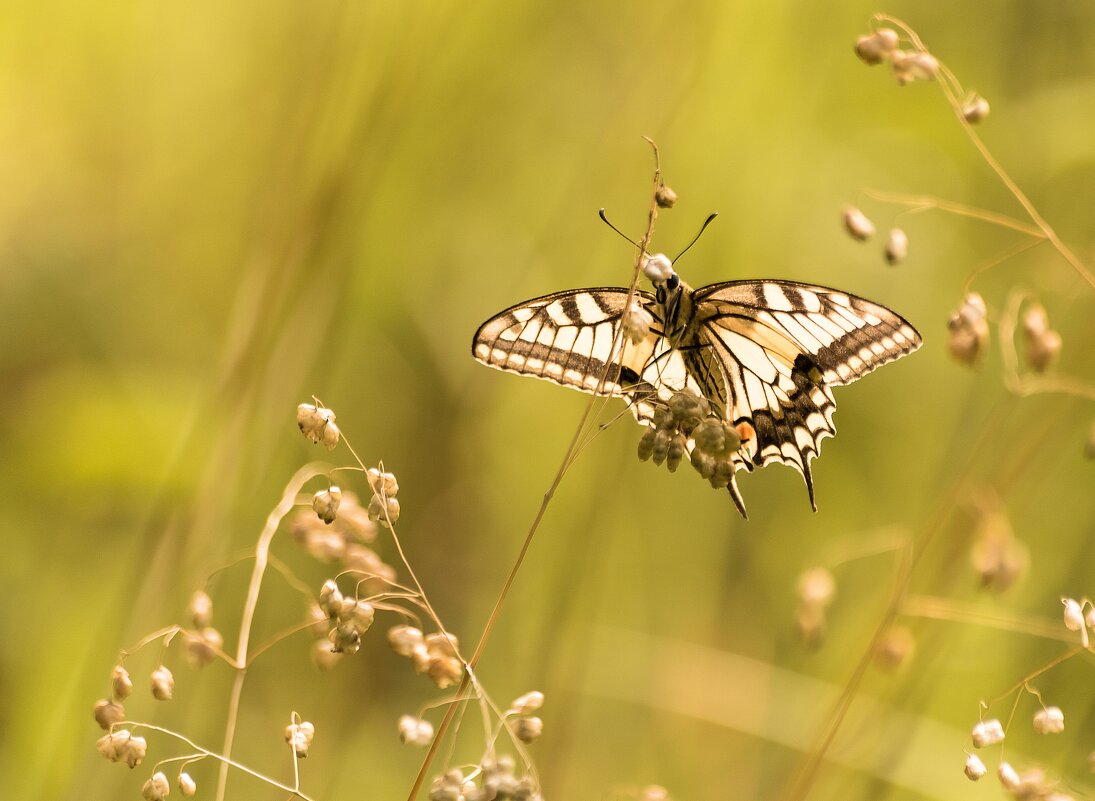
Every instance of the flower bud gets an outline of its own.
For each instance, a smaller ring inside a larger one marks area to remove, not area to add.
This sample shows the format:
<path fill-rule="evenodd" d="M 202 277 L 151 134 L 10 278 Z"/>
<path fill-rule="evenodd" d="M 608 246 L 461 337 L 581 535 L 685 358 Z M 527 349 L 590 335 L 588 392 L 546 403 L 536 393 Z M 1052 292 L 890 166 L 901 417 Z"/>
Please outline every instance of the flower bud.
<path fill-rule="evenodd" d="M 844 208 L 842 213 L 842 217 L 846 230 L 852 237 L 858 241 L 864 241 L 872 236 L 875 232 L 875 228 L 873 224 L 861 210 L 854 206 L 849 205 Z"/>

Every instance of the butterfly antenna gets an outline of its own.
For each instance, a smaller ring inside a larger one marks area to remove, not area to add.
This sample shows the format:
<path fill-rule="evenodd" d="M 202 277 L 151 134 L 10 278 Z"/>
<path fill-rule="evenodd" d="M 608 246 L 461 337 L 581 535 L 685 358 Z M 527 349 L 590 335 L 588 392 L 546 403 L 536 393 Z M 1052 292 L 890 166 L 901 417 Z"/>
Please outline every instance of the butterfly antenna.
<path fill-rule="evenodd" d="M 601 208 L 598 213 L 600 219 L 614 231 L 631 244 L 637 248 L 641 247 L 637 243 L 625 234 L 618 228 L 608 220 L 604 208 Z"/>
<path fill-rule="evenodd" d="M 680 258 L 695 244 L 706 229 L 715 219 L 719 214 L 716 212 L 712 212 L 707 218 L 697 233 L 688 245 L 672 260 L 674 263 Z"/>

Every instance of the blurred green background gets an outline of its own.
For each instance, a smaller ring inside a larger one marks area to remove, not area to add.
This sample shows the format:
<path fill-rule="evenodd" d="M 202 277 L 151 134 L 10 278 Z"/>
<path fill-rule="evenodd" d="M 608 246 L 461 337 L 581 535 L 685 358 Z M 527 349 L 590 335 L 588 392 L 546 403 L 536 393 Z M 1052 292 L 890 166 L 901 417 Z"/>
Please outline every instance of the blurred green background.
<path fill-rule="evenodd" d="M 625 420 L 599 436 L 561 484 L 485 654 L 479 675 L 500 704 L 534 687 L 547 693 L 545 734 L 533 747 L 549 799 L 625 798 L 652 781 L 685 799 L 780 798 L 882 617 L 899 562 L 889 553 L 840 566 L 825 647 L 810 652 L 794 633 L 795 581 L 801 571 L 886 539 L 933 537 L 912 578 L 912 590 L 1003 617 L 1059 619 L 1058 596 L 1094 593 L 1092 463 L 1082 457 L 1093 405 L 1063 396 L 1014 397 L 1005 390 L 997 352 L 972 372 L 948 358 L 945 323 L 972 268 L 1020 240 L 1015 233 L 933 212 L 905 216 L 860 194 L 863 187 L 937 195 L 1018 215 L 1020 210 L 963 137 L 935 85 L 896 86 L 886 68 L 861 65 L 851 47 L 877 9 L 904 17 L 965 82 L 993 103 L 983 137 L 1062 235 L 1091 263 L 1095 168 L 1095 8 L 1088 2 L 900 3 L 884 9 L 854 0 L 837 3 L 40 3 L 9 6 L 0 23 L 0 379 L 3 383 L 3 583 L 9 600 L 0 631 L 0 795 L 6 798 L 136 799 L 153 762 L 178 750 L 153 738 L 147 763 L 132 773 L 99 757 L 90 705 L 105 693 L 118 649 L 175 620 L 208 572 L 250 547 L 291 473 L 318 454 L 295 431 L 294 405 L 318 395 L 368 462 L 383 461 L 401 480 L 401 537 L 437 609 L 466 645 L 474 643 L 588 399 L 578 393 L 484 369 L 468 356 L 476 325 L 515 301 L 560 289 L 626 283 L 634 253 L 595 217 L 599 207 L 634 237 L 643 231 L 652 163 L 643 134 L 657 139 L 679 206 L 661 216 L 655 246 L 675 254 L 713 209 L 722 215 L 678 268 L 691 284 L 776 276 L 838 286 L 894 307 L 924 333 L 924 351 L 836 394 L 838 435 L 814 467 L 820 512 L 811 514 L 799 476 L 781 467 L 739 477 L 751 521 L 686 469 L 673 476 L 633 457 L 639 429 Z M 1063 650 L 1062 644 L 981 625 L 903 618 L 918 640 L 912 664 L 893 675 L 870 670 L 811 798 L 948 798 L 999 793 L 992 778 L 973 788 L 960 773 L 977 706 Z M 304 787 L 317 799 L 404 798 L 423 755 L 397 740 L 394 720 L 440 694 L 387 649 L 379 625 L 357 657 L 320 676 L 309 665 L 304 634 L 266 655 L 249 675 L 236 754 L 258 768 L 288 775 L 281 730 L 294 708 L 318 726 L 314 752 L 303 764 Z M 1040 296 L 1065 340 L 1059 371 L 1092 379 L 1092 290 L 1043 245 L 978 280 L 995 320 L 1007 290 L 1020 284 Z M 1008 758 L 1045 767 L 1082 789 L 1095 728 L 1090 660 L 1066 665 L 1036 683 L 1069 721 L 1065 733 L 1047 740 L 1028 731 L 1033 699 L 1022 700 Z M 994 495 L 1031 552 L 1031 569 L 1006 595 L 980 593 L 968 564 L 977 499 Z M 175 650 L 176 700 L 161 710 L 135 697 L 130 714 L 177 727 L 212 747 L 219 743 L 229 671 L 189 672 Z M 840 207 L 858 201 L 884 232 L 898 220 L 912 241 L 906 264 L 886 268 L 878 239 L 859 246 L 840 230 Z M 229 640 L 249 568 L 240 564 L 214 583 L 219 621 Z M 271 575 L 260 627 L 296 619 L 300 600 Z M 317 589 L 325 574 L 280 536 L 274 549 Z M 455 759 L 473 759 L 482 742 L 470 716 Z M 237 776 L 230 798 L 284 797 Z M 157 658 L 152 648 L 132 660 L 139 687 Z M 213 797 L 213 770 L 198 766 L 199 797 Z"/>

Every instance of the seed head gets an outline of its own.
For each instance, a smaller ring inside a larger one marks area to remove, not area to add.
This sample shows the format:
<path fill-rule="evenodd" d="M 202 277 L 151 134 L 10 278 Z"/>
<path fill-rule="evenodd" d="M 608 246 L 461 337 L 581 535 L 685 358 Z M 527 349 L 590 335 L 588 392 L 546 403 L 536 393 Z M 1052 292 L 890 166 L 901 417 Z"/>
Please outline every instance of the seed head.
<path fill-rule="evenodd" d="M 987 769 L 982 760 L 974 754 L 968 754 L 964 770 L 966 776 L 972 781 L 978 781 L 987 773 Z"/>
<path fill-rule="evenodd" d="M 542 734 L 543 728 L 543 721 L 538 717 L 532 716 L 517 718 L 514 722 L 513 727 L 514 735 L 523 742 L 530 743 Z"/>
<path fill-rule="evenodd" d="M 170 794 L 170 785 L 166 776 L 163 772 L 158 771 L 149 779 L 144 784 L 142 788 L 142 794 L 146 801 L 162 801 Z"/>
<path fill-rule="evenodd" d="M 663 208 L 672 208 L 678 200 L 678 196 L 675 191 L 664 183 L 660 183 L 655 193 L 655 200 L 658 207 Z"/>
<path fill-rule="evenodd" d="M 798 598 L 801 602 L 826 607 L 830 605 L 835 595 L 835 579 L 829 570 L 823 567 L 813 567 L 800 575 L 797 586 L 797 592 Z"/>
<path fill-rule="evenodd" d="M 651 282 L 656 287 L 662 286 L 674 273 L 671 260 L 664 254 L 660 253 L 646 256 L 645 256 L 642 262 L 642 270 L 644 274 Z"/>
<path fill-rule="evenodd" d="M 998 719 L 989 719 L 991 720 L 982 721 L 975 725 L 971 733 L 972 742 L 975 748 L 980 748 L 1002 742 L 1005 736 L 1001 723 Z"/>
<path fill-rule="evenodd" d="M 895 50 L 891 56 L 891 64 L 893 68 L 894 76 L 900 86 L 916 80 L 933 80 L 939 72 L 939 64 L 937 59 L 929 53 L 922 51 L 915 51 Z"/>
<path fill-rule="evenodd" d="M 211 598 L 204 590 L 197 590 L 192 595 L 189 603 L 187 612 L 194 626 L 198 628 L 204 628 L 210 626 L 213 608 L 213 603 Z"/>
<path fill-rule="evenodd" d="M 1075 599 L 1062 597 L 1061 601 L 1063 605 L 1063 621 L 1066 628 L 1070 631 L 1079 631 L 1083 629 L 1085 625 L 1084 617 L 1081 605 Z"/>
<path fill-rule="evenodd" d="M 463 666 L 459 659 L 453 657 L 438 656 L 430 658 L 426 671 L 437 687 L 444 690 L 460 681 L 463 675 Z"/>
<path fill-rule="evenodd" d="M 417 628 L 407 625 L 397 625 L 388 630 L 388 641 L 392 648 L 398 655 L 407 657 L 411 656 L 415 648 L 420 645 L 424 647 L 423 633 Z"/>
<path fill-rule="evenodd" d="M 131 693 L 133 688 L 133 683 L 127 670 L 121 665 L 116 665 L 113 670 L 112 677 L 112 686 L 113 698 L 117 701 L 122 701 L 128 697 Z"/>
<path fill-rule="evenodd" d="M 195 635 L 187 634 L 186 639 L 185 650 L 189 663 L 194 667 L 203 667 L 216 659 L 223 645 L 223 637 L 218 630 L 212 627 L 206 627 Z"/>
<path fill-rule="evenodd" d="M 655 437 L 657 432 L 654 428 L 646 427 L 638 443 L 637 454 L 640 461 L 647 461 L 652 457 L 653 453 Z"/>
<path fill-rule="evenodd" d="M 864 241 L 871 237 L 875 232 L 875 228 L 873 224 L 870 220 L 861 210 L 854 206 L 848 205 L 843 209 L 842 216 L 843 222 L 847 231 L 852 237 L 858 241 Z"/>
<path fill-rule="evenodd" d="M 890 230 L 884 252 L 885 258 L 888 264 L 892 266 L 896 265 L 901 262 L 906 258 L 908 250 L 908 240 L 907 236 L 903 230 L 899 228 L 894 228 Z"/>
<path fill-rule="evenodd" d="M 341 434 L 335 422 L 335 415 L 332 410 L 310 404 L 300 404 L 297 408 L 297 420 L 298 426 L 306 438 L 313 443 L 323 443 L 328 450 L 332 450 L 337 444 Z"/>
<path fill-rule="evenodd" d="M 964 297 L 961 305 L 951 316 L 948 322 L 950 334 L 948 344 L 953 356 L 961 362 L 970 365 L 976 364 L 986 347 L 989 339 L 989 332 L 987 320 L 987 309 L 983 298 L 977 293 L 970 292 Z"/>
<path fill-rule="evenodd" d="M 623 335 L 634 344 L 639 344 L 649 336 L 651 327 L 654 321 L 650 312 L 637 300 L 633 300 L 628 309 L 622 316 L 622 327 Z"/>
<path fill-rule="evenodd" d="M 1002 512 L 993 512 L 984 515 L 979 523 L 977 535 L 970 552 L 971 564 L 978 575 L 982 587 L 999 592 L 1007 590 L 1025 573 L 1029 565 L 1029 552 L 1025 544 L 1017 539 L 1007 517 Z"/>
<path fill-rule="evenodd" d="M 315 731 L 314 725 L 306 720 L 299 723 L 294 722 L 285 727 L 285 739 L 292 749 L 297 758 L 306 758 L 314 737 Z"/>
<path fill-rule="evenodd" d="M 339 589 L 336 582 L 332 579 L 327 579 L 322 586 L 320 591 L 318 600 L 320 608 L 325 612 L 330 620 L 335 620 L 344 600 L 344 596 Z"/>
<path fill-rule="evenodd" d="M 333 485 L 327 489 L 317 492 L 313 497 L 312 506 L 320 520 L 329 525 L 336 519 L 342 493 L 339 487 Z"/>
<path fill-rule="evenodd" d="M 104 735 L 97 740 L 96 747 L 105 759 L 116 762 L 124 760 L 132 734 L 128 730 L 122 729 Z"/>
<path fill-rule="evenodd" d="M 165 665 L 160 665 L 151 673 L 151 688 L 153 696 L 158 700 L 169 700 L 173 697 L 174 680 L 172 672 Z"/>
<path fill-rule="evenodd" d="M 404 715 L 399 718 L 398 727 L 400 738 L 404 743 L 420 747 L 428 746 L 434 737 L 434 727 L 426 720 L 409 715 Z"/>
<path fill-rule="evenodd" d="M 531 691 L 518 697 L 509 707 L 509 711 L 516 714 L 527 714 L 538 710 L 543 706 L 544 700 L 544 696 L 542 692 L 538 691 Z"/>
<path fill-rule="evenodd" d="M 1016 770 L 1007 761 L 1001 761 L 998 767 L 997 773 L 1001 784 L 1005 790 L 1012 791 L 1016 789 L 1020 783 L 1020 778 Z"/>
<path fill-rule="evenodd" d="M 95 720 L 102 729 L 109 731 L 111 727 L 125 720 L 125 713 L 124 706 L 118 701 L 107 699 L 101 699 L 95 703 L 93 708 Z"/>
<path fill-rule="evenodd" d="M 397 523 L 400 513 L 400 504 L 397 498 L 389 496 L 382 499 L 382 495 L 373 495 L 369 503 L 368 512 L 370 519 L 387 528 Z"/>
<path fill-rule="evenodd" d="M 893 671 L 907 663 L 915 653 L 916 645 L 915 639 L 910 629 L 903 626 L 891 626 L 879 642 L 875 652 L 875 663 L 884 670 Z"/>
<path fill-rule="evenodd" d="M 1064 719 L 1063 712 L 1058 706 L 1050 706 L 1040 710 L 1034 715 L 1033 724 L 1035 731 L 1042 734 L 1059 733 L 1064 730 Z"/>
<path fill-rule="evenodd" d="M 1061 349 L 1062 341 L 1059 333 L 1050 329 L 1045 309 L 1039 304 L 1032 304 L 1025 312 L 1023 318 L 1023 328 L 1027 360 L 1033 370 L 1040 373 L 1044 371 L 1055 359 Z"/>
<path fill-rule="evenodd" d="M 990 106 L 987 100 L 979 95 L 974 94 L 963 104 L 962 111 L 962 115 L 965 120 L 971 124 L 975 124 L 980 122 L 988 116 L 990 112 Z"/>
<path fill-rule="evenodd" d="M 861 36 L 856 40 L 855 51 L 857 56 L 865 63 L 869 65 L 877 65 L 886 59 L 895 49 L 899 41 L 899 37 L 896 31 L 890 28 L 881 28 L 866 35 Z"/>
<path fill-rule="evenodd" d="M 177 784 L 182 795 L 186 797 L 191 797 L 195 795 L 197 787 L 193 778 L 186 772 L 181 772 L 178 777 Z"/>

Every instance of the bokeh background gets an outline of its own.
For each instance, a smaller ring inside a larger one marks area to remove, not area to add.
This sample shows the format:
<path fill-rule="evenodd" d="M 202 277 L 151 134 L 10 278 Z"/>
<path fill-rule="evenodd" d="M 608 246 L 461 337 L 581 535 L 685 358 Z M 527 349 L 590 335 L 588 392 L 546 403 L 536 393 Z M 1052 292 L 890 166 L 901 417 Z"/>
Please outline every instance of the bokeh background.
<path fill-rule="evenodd" d="M 1061 233 L 1091 264 L 1095 177 L 1095 9 L 1088 2 L 842 3 L 86 3 L 59 1 L 8 7 L 0 24 L 0 383 L 4 614 L 0 618 L 0 796 L 7 798 L 135 799 L 154 760 L 178 751 L 153 738 L 149 762 L 132 773 L 98 756 L 90 705 L 105 693 L 118 649 L 181 617 L 189 592 L 251 545 L 290 475 L 306 460 L 325 457 L 295 431 L 294 405 L 318 395 L 368 462 L 382 459 L 401 479 L 401 538 L 439 612 L 466 644 L 474 643 L 588 399 L 575 392 L 486 370 L 468 355 L 479 322 L 516 301 L 561 288 L 626 283 L 634 252 L 595 217 L 599 206 L 635 237 L 644 225 L 653 159 L 641 135 L 656 138 L 679 206 L 661 216 L 655 245 L 675 254 L 712 210 L 722 215 L 678 267 L 692 285 L 752 276 L 832 284 L 893 306 L 924 332 L 924 350 L 837 394 L 839 434 L 814 466 L 820 512 L 811 513 L 799 476 L 779 466 L 740 478 L 751 521 L 686 469 L 672 475 L 634 458 L 638 429 L 626 419 L 595 438 L 560 486 L 481 663 L 481 680 L 502 703 L 534 687 L 547 693 L 545 734 L 533 747 L 548 798 L 623 799 L 656 782 L 678 799 L 779 798 L 816 746 L 815 735 L 869 644 L 903 562 L 891 551 L 839 565 L 825 646 L 808 650 L 795 633 L 795 583 L 801 571 L 888 543 L 930 540 L 911 578 L 911 592 L 944 600 L 957 622 L 905 616 L 917 653 L 897 672 L 870 670 L 810 794 L 814 799 L 995 797 L 995 781 L 972 787 L 960 773 L 978 700 L 998 695 L 1066 646 L 1020 632 L 1019 620 L 1059 621 L 1059 596 L 1095 593 L 1093 468 L 1082 452 L 1094 416 L 1091 402 L 1064 396 L 1016 397 L 1005 390 L 998 352 L 970 371 L 947 356 L 945 323 L 971 270 L 1021 239 L 999 228 L 934 212 L 906 216 L 863 195 L 863 187 L 936 195 L 1017 215 L 1022 213 L 962 134 L 935 85 L 896 86 L 886 67 L 866 68 L 851 51 L 875 10 L 901 15 L 994 111 L 981 129 L 990 147 Z M 236 754 L 260 769 L 289 775 L 281 730 L 294 708 L 318 726 L 303 785 L 317 799 L 404 798 L 423 755 L 397 741 L 395 719 L 440 695 L 387 649 L 378 626 L 356 658 L 321 676 L 308 663 L 306 634 L 267 654 L 249 675 Z M 995 320 L 1011 287 L 1036 292 L 1065 341 L 1058 371 L 1092 380 L 1093 290 L 1043 245 L 977 280 Z M 1028 730 L 1034 699 L 1022 699 L 1007 753 L 1019 766 L 1042 765 L 1082 792 L 1095 733 L 1090 660 L 1076 659 L 1035 682 L 1049 701 L 1065 708 L 1066 733 L 1042 738 Z M 228 670 L 188 671 L 176 649 L 177 698 L 165 709 L 135 698 L 129 709 L 215 746 L 222 732 Z M 1032 557 L 1022 580 L 1005 594 L 979 592 L 968 558 L 984 499 L 994 498 Z M 879 239 L 857 245 L 838 224 L 844 202 L 859 202 L 882 231 L 900 223 L 912 241 L 905 264 L 885 267 Z M 212 585 L 228 644 L 248 571 L 243 563 Z M 272 575 L 260 624 L 268 630 L 300 615 L 300 599 Z M 274 550 L 316 588 L 325 574 L 280 535 Z M 453 761 L 474 760 L 483 741 L 470 716 Z M 245 778 L 233 779 L 232 799 L 283 797 Z M 137 679 L 159 659 L 153 648 L 132 660 Z M 212 798 L 213 770 L 196 767 L 200 795 Z"/>

